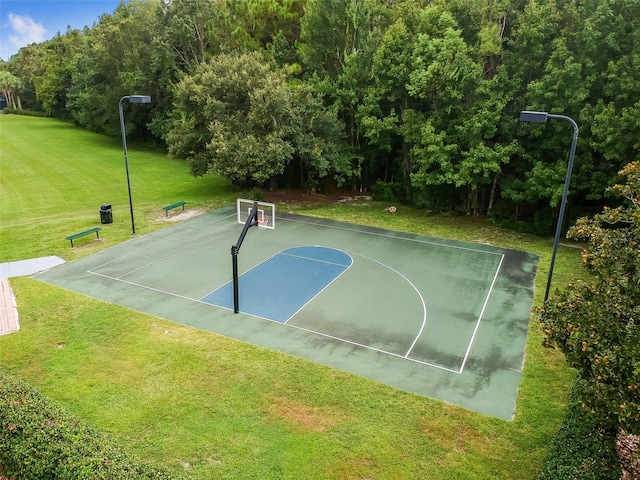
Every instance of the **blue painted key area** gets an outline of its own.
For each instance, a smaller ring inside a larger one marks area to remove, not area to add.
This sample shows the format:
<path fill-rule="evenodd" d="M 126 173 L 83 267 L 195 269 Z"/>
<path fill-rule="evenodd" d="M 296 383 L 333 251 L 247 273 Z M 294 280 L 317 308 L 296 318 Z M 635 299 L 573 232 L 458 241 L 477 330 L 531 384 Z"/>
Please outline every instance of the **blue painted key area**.
<path fill-rule="evenodd" d="M 286 249 L 239 276 L 239 300 L 240 312 L 284 323 L 287 321 L 352 265 L 352 258 L 342 251 L 326 247 L 307 246 Z M 231 282 L 201 299 L 204 302 L 224 308 L 233 309 L 233 286 Z"/>

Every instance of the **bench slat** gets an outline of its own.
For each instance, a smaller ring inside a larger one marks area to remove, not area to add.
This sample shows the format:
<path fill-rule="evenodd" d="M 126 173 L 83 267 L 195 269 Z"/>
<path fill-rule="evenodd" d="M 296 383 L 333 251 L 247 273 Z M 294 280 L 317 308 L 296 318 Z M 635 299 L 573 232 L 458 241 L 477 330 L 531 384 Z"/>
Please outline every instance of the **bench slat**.
<path fill-rule="evenodd" d="M 97 227 L 82 232 L 71 235 L 65 238 L 68 239 L 68 240 L 78 238 L 92 233 L 96 233 L 102 229 Z"/>
<path fill-rule="evenodd" d="M 93 233 L 96 233 L 98 240 L 99 238 L 99 232 L 102 228 L 96 227 L 91 229 L 81 232 L 65 237 L 66 240 L 70 240 L 71 244 L 72 248 L 73 246 L 73 240 Z"/>
<path fill-rule="evenodd" d="M 163 207 L 164 210 L 168 210 L 181 206 L 183 206 L 188 202 L 184 201 L 186 202 L 179 202 Z"/>
<path fill-rule="evenodd" d="M 180 201 L 182 202 L 177 202 L 173 204 L 163 207 L 163 208 L 165 211 L 165 216 L 169 216 L 168 215 L 169 210 L 182 206 L 183 212 L 184 210 L 184 205 L 188 203 L 185 201 Z"/>

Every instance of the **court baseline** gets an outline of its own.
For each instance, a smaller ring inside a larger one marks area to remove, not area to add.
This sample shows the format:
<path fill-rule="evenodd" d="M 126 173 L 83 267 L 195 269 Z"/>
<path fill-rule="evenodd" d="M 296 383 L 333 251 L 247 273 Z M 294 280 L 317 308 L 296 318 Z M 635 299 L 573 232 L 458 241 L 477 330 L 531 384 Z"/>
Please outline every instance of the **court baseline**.
<path fill-rule="evenodd" d="M 497 268 L 491 285 L 485 298 L 482 310 L 475 323 L 473 333 L 468 343 L 464 358 L 460 367 L 455 369 L 409 357 L 424 330 L 427 322 L 426 304 L 419 290 L 405 275 L 380 261 L 352 252 L 344 252 L 346 253 L 364 258 L 392 271 L 410 285 L 419 297 L 423 311 L 423 316 L 419 330 L 407 352 L 403 355 L 356 342 L 337 336 L 290 324 L 288 322 L 295 313 L 304 307 L 304 304 L 284 321 L 275 319 L 253 312 L 242 312 L 254 317 L 283 324 L 293 328 L 377 352 L 453 373 L 461 374 L 471 351 L 476 334 L 481 322 L 482 317 L 501 267 L 505 255 L 490 252 L 417 239 L 408 239 L 370 232 L 363 232 L 374 235 L 378 235 L 400 240 L 414 241 L 442 247 L 455 248 L 501 256 L 500 263 Z M 232 308 L 225 305 L 219 305 L 211 301 L 204 300 L 208 295 L 201 299 L 197 299 L 134 282 L 124 280 L 125 277 L 150 265 L 164 261 L 169 257 L 159 259 L 115 277 L 97 272 L 96 270 L 104 266 L 115 263 L 136 254 L 132 253 L 88 270 L 88 273 L 172 296 L 231 310 Z M 171 257 L 193 252 L 189 251 L 177 253 Z M 156 245 L 152 245 L 144 250 L 149 250 Z M 227 247 L 227 245 L 218 245 L 217 247 Z M 205 250 L 213 247 L 208 247 L 200 250 Z M 314 223 L 296 221 L 300 223 Z M 257 242 L 261 243 L 272 243 L 270 242 Z"/>

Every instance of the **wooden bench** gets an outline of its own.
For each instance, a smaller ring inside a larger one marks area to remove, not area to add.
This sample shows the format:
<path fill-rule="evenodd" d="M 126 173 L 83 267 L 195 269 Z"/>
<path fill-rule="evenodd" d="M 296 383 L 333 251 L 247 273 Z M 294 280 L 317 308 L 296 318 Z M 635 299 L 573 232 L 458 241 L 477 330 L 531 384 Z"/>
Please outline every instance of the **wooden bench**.
<path fill-rule="evenodd" d="M 81 232 L 65 237 L 66 240 L 70 240 L 71 244 L 71 247 L 73 247 L 73 240 L 94 233 L 96 233 L 97 239 L 99 239 L 99 232 L 102 228 L 96 227 L 91 229 Z"/>
<path fill-rule="evenodd" d="M 169 211 L 169 210 L 182 206 L 182 211 L 184 211 L 184 205 L 188 202 L 184 201 L 182 201 L 163 207 L 163 208 L 165 211 L 165 215 L 167 218 Z"/>

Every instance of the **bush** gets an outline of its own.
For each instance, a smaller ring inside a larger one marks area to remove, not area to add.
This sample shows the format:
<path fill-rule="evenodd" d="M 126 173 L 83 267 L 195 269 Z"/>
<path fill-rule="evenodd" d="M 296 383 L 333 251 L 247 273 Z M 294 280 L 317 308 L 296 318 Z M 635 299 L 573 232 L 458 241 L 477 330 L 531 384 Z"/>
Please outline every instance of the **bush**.
<path fill-rule="evenodd" d="M 550 448 L 547 460 L 540 475 L 538 480 L 618 480 L 620 476 L 620 468 L 615 448 L 616 434 L 600 428 L 594 417 L 586 412 L 577 398 L 577 389 L 574 385 L 566 416 L 562 425 Z"/>
<path fill-rule="evenodd" d="M 580 400 L 597 420 L 598 424 L 616 432 L 622 428 L 630 433 L 640 433 L 640 383 L 638 378 L 640 357 L 640 161 L 628 164 L 619 174 L 626 177 L 626 181 L 607 189 L 621 199 L 621 205 L 615 208 L 604 207 L 603 212 L 591 218 L 581 218 L 568 231 L 567 238 L 586 243 L 581 255 L 585 269 L 591 275 L 588 282 L 577 280 L 558 291 L 540 307 L 536 308 L 545 337 L 544 345 L 559 348 L 570 367 L 575 368 L 580 378 Z"/>
<path fill-rule="evenodd" d="M 248 199 L 256 201 L 264 201 L 264 192 L 261 188 L 257 187 L 255 187 L 248 191 Z"/>
<path fill-rule="evenodd" d="M 0 473 L 15 480 L 28 479 L 44 480 L 49 479 L 65 480 L 98 479 L 163 479 L 180 478 L 167 470 L 134 461 L 110 439 L 86 426 L 23 381 L 0 372 Z"/>
<path fill-rule="evenodd" d="M 379 180 L 371 187 L 372 199 L 377 201 L 398 202 L 401 195 L 400 193 L 402 188 L 402 184 L 395 182 L 384 182 Z"/>
<path fill-rule="evenodd" d="M 43 112 L 29 110 L 21 109 L 16 109 L 9 107 L 5 107 L 2 111 L 3 114 L 10 114 L 28 116 L 43 117 L 47 117 L 47 115 Z"/>

